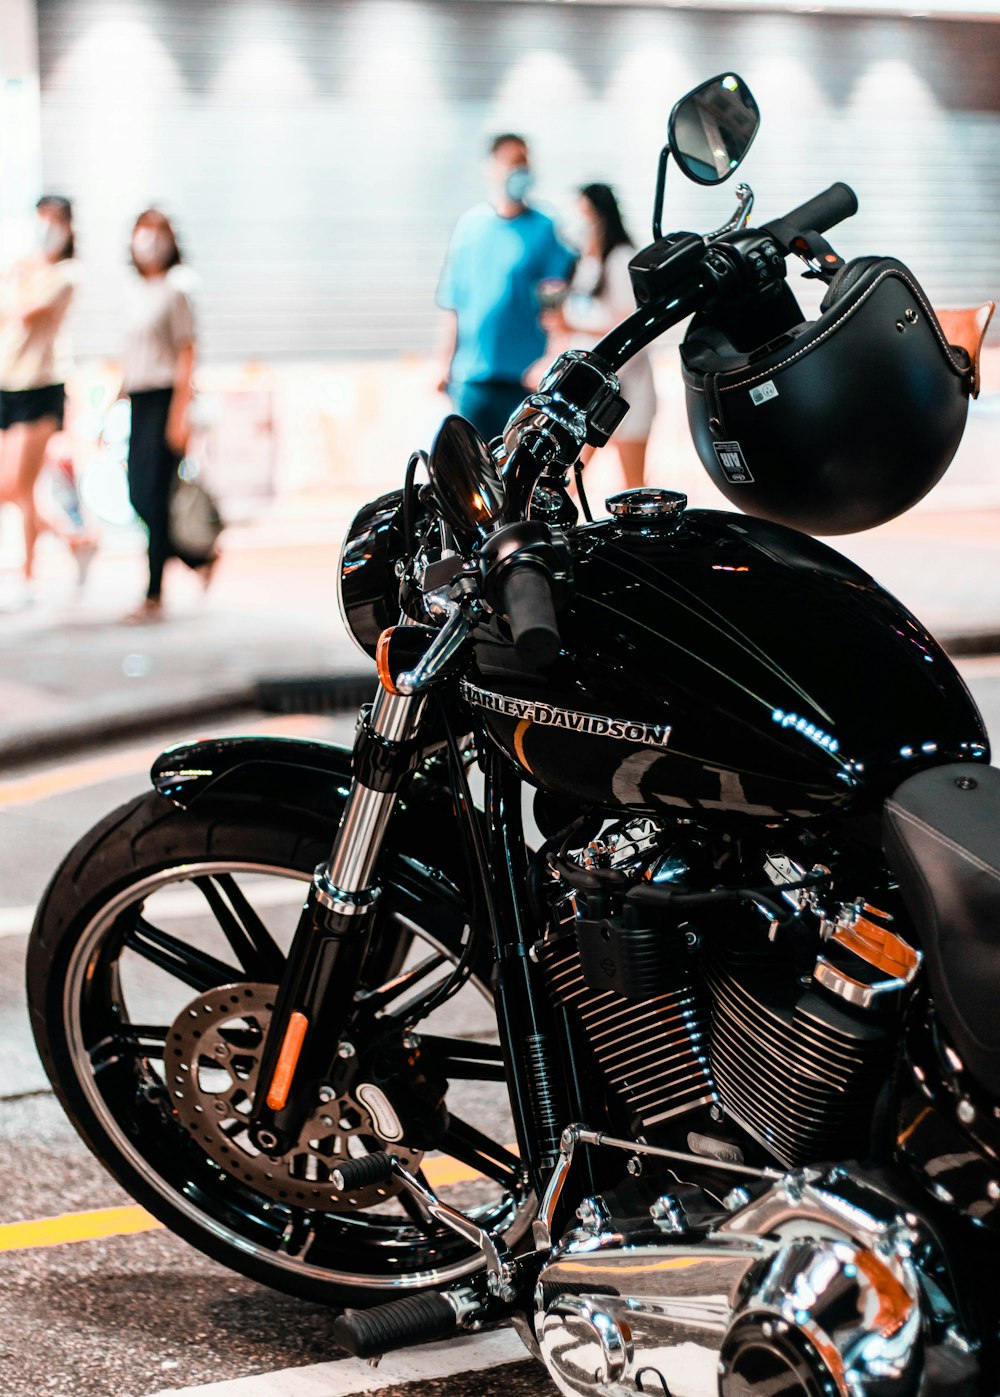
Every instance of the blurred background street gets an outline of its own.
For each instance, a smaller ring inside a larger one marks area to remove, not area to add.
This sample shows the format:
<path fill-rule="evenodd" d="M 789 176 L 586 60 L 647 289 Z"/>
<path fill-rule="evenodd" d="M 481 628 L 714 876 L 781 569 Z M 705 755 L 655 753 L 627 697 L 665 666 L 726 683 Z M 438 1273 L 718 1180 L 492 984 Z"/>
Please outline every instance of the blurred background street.
<path fill-rule="evenodd" d="M 490 195 L 487 151 L 498 132 L 530 143 L 534 205 L 569 239 L 582 185 L 607 180 L 637 245 L 648 239 L 656 161 L 673 101 L 699 80 L 735 68 L 753 88 L 763 129 L 740 174 L 756 189 L 755 222 L 787 210 L 837 179 L 857 189 L 860 213 L 835 234 L 842 255 L 893 254 L 911 266 L 936 306 L 973 306 L 1000 293 L 1000 0 L 819 0 L 600 0 L 0 0 L 0 281 L 47 245 L 41 195 L 72 201 L 75 251 L 65 244 L 50 265 L 75 264 L 65 348 L 66 428 L 49 437 L 34 499 L 83 549 L 50 532 L 40 538 L 30 584 L 16 469 L 0 455 L 0 1166 L 0 1396 L 5 1397 L 325 1397 L 408 1388 L 424 1397 L 552 1397 L 555 1391 L 512 1334 L 485 1334 L 366 1367 L 333 1350 L 330 1311 L 269 1290 L 216 1265 L 160 1227 L 106 1175 L 68 1123 L 47 1082 L 28 1030 L 23 983 L 25 945 L 39 895 L 65 852 L 102 814 L 146 788 L 149 764 L 164 747 L 193 736 L 256 731 L 350 743 L 357 709 L 374 684 L 372 665 L 348 637 L 337 607 L 338 558 L 346 527 L 362 504 L 401 485 L 408 453 L 429 446 L 452 402 L 442 391 L 440 279 L 456 220 Z M 982 387 L 957 456 L 942 480 L 911 513 L 867 533 L 829 540 L 902 600 L 950 651 L 1000 745 L 1000 326 L 994 324 L 982 354 Z M 141 211 L 165 214 L 183 256 L 178 295 L 193 314 L 194 340 L 181 336 L 166 380 L 135 391 L 165 391 L 183 351 L 195 354 L 184 468 L 213 494 L 226 524 L 211 578 L 169 560 L 156 624 L 124 624 L 148 590 L 147 534 L 128 497 L 129 410 L 118 394 L 128 373 L 127 305 L 144 275 L 134 236 Z M 693 507 L 723 508 L 689 437 L 675 332 L 650 355 L 658 403 L 646 451 L 646 482 L 685 491 Z M 732 214 L 734 188 L 702 189 L 670 173 L 665 225 L 708 231 Z M 609 448 L 587 467 L 587 490 L 596 513 L 623 482 L 619 459 Z M 822 290 L 791 271 L 804 311 L 815 315 Z M 54 386 L 9 382 L 12 393 Z"/>

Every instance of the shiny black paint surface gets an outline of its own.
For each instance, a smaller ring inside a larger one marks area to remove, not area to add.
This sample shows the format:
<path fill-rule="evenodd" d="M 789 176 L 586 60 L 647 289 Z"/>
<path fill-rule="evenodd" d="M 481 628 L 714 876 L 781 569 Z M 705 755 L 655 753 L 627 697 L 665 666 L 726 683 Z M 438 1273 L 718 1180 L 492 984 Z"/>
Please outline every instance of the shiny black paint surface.
<path fill-rule="evenodd" d="M 402 489 L 388 493 L 367 504 L 357 513 L 348 530 L 341 553 L 338 595 L 341 614 L 354 640 L 365 653 L 374 658 L 379 636 L 385 628 L 395 624 L 399 617 L 399 587 L 394 572 L 394 563 L 405 551 L 402 523 Z"/>
<path fill-rule="evenodd" d="M 518 662 L 502 621 L 481 628 L 469 680 L 483 690 L 583 713 L 671 727 L 665 748 L 579 732 L 479 707 L 475 710 L 491 736 L 537 785 L 588 804 L 703 816 L 814 817 L 829 811 L 873 809 L 897 783 L 922 765 L 958 760 L 989 760 L 982 718 L 951 662 L 920 622 L 858 567 L 807 535 L 757 519 L 714 511 L 690 510 L 675 530 L 651 534 L 607 520 L 572 531 L 574 596 L 560 614 L 564 653 L 544 675 Z"/>

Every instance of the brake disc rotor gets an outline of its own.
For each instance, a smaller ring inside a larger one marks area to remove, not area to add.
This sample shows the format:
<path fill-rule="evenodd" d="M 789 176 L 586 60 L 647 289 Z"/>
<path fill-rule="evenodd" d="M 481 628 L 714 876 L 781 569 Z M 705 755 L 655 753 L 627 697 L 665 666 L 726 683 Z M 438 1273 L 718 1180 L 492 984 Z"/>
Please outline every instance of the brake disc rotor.
<path fill-rule="evenodd" d="M 273 1009 L 276 986 L 241 982 L 220 987 L 195 999 L 182 1010 L 168 1031 L 165 1053 L 167 1084 L 173 1106 L 192 1137 L 218 1165 L 229 1174 L 278 1202 L 325 1211 L 343 1211 L 373 1207 L 399 1192 L 401 1185 L 396 1181 L 340 1193 L 333 1187 L 330 1176 L 342 1161 L 382 1148 L 371 1111 L 351 1095 L 320 1103 L 305 1124 L 295 1148 L 278 1158 L 261 1153 L 251 1142 L 248 1129 L 264 1042 Z M 411 1173 L 418 1171 L 423 1154 L 394 1142 L 391 1150 Z"/>

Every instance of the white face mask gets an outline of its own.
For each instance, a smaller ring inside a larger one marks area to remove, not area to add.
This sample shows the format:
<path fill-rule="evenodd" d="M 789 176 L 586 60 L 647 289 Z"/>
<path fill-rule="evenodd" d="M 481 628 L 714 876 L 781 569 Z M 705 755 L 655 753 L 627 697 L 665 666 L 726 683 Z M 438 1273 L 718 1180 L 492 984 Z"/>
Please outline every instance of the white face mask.
<path fill-rule="evenodd" d="M 588 247 L 593 238 L 595 225 L 592 220 L 582 213 L 572 213 L 567 216 L 563 229 L 564 236 L 571 245 L 582 251 Z"/>
<path fill-rule="evenodd" d="M 68 244 L 69 236 L 67 229 L 59 224 L 51 222 L 46 219 L 38 219 L 35 231 L 35 241 L 37 249 L 47 256 L 56 257 L 62 254 Z"/>
<path fill-rule="evenodd" d="M 165 265 L 172 251 L 172 242 L 168 234 L 161 229 L 149 227 L 140 227 L 134 234 L 132 240 L 132 254 L 137 265 L 143 268 L 157 268 Z"/>

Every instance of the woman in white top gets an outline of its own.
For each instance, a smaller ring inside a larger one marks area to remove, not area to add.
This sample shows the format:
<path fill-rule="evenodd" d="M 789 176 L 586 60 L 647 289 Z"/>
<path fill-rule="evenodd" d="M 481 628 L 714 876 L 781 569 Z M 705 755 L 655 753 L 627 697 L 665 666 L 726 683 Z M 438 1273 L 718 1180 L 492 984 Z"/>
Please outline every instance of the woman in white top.
<path fill-rule="evenodd" d="M 69 200 L 52 194 L 37 201 L 37 251 L 13 266 L 0 282 L 0 481 L 5 501 L 18 505 L 24 526 L 24 577 L 27 588 L 33 576 L 35 548 L 39 532 L 46 526 L 35 503 L 35 489 L 50 437 L 64 426 L 66 353 L 59 336 L 75 292 L 77 279 L 71 206 Z M 70 546 L 94 547 L 82 532 L 78 537 L 66 536 Z"/>
<path fill-rule="evenodd" d="M 170 220 L 160 210 L 148 209 L 138 216 L 132 233 L 131 256 L 138 275 L 130 290 L 126 321 L 122 391 L 131 399 L 131 432 L 128 460 L 130 500 L 149 533 L 149 581 L 145 600 L 125 619 L 132 622 L 158 621 L 162 615 L 161 587 L 164 567 L 169 557 L 177 557 L 208 580 L 217 555 L 193 555 L 179 548 L 170 537 L 169 520 L 171 495 L 179 464 L 187 448 L 195 350 L 195 328 L 192 304 L 181 268 L 181 252 Z"/>
<path fill-rule="evenodd" d="M 623 223 L 616 197 L 608 184 L 594 183 L 579 190 L 577 242 L 582 252 L 563 304 L 545 318 L 550 330 L 565 337 L 566 347 L 589 348 L 636 309 L 628 268 L 634 248 Z M 619 374 L 623 395 L 631 407 L 613 437 L 628 489 L 643 485 L 647 443 L 657 403 L 651 364 L 647 350 L 641 351 Z M 594 453 L 591 448 L 585 449 L 584 460 Z"/>

